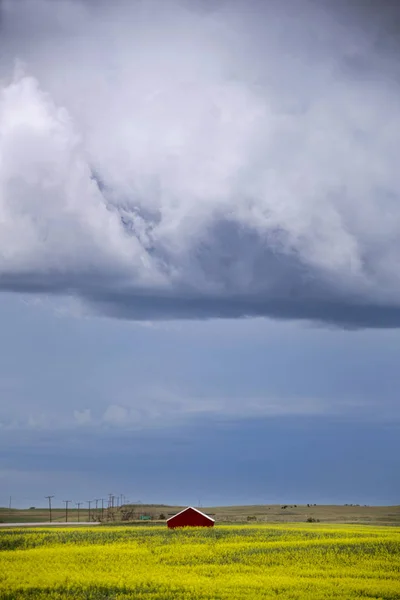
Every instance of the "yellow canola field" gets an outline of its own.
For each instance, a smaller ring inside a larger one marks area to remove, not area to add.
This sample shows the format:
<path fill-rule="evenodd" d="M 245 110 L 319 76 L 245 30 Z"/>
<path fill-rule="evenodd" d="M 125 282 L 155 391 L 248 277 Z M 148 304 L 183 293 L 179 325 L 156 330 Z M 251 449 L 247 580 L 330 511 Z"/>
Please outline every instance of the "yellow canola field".
<path fill-rule="evenodd" d="M 321 600 L 326 599 L 400 599 L 400 529 L 366 526 L 329 526 L 318 524 L 275 525 L 217 526 L 212 529 L 190 528 L 169 531 L 166 526 L 78 528 L 72 529 L 25 529 L 4 530 L 0 532 L 0 600 L 60 600 L 64 599 L 111 600 L 146 599 L 210 600 L 261 599 L 268 598 Z"/>

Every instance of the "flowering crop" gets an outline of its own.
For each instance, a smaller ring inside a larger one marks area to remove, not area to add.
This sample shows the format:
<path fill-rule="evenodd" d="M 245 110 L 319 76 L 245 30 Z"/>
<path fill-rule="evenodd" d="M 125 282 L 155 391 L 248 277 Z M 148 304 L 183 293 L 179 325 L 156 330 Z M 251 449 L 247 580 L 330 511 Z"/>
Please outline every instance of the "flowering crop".
<path fill-rule="evenodd" d="M 318 524 L 218 526 L 212 529 L 192 528 L 169 530 L 164 526 L 142 527 L 109 527 L 62 529 L 17 529 L 0 532 L 0 600 L 62 600 L 66 599 L 111 600 L 143 599 L 150 600 L 225 600 L 281 598 L 292 600 L 306 598 L 311 600 L 367 598 L 400 600 L 400 529 L 366 526 L 330 526 Z"/>

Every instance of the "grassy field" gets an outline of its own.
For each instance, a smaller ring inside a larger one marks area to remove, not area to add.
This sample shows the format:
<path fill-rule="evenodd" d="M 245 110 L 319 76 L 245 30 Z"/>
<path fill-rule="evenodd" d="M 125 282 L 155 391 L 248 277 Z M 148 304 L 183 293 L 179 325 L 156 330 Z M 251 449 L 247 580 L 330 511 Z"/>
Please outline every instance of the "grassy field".
<path fill-rule="evenodd" d="M 258 505 L 250 506 L 207 507 L 200 509 L 209 514 L 213 514 L 218 523 L 240 523 L 247 522 L 248 517 L 255 518 L 257 522 L 304 522 L 309 518 L 317 519 L 322 523 L 343 523 L 356 524 L 395 525 L 400 526 L 400 506 L 367 506 L 309 505 Z M 125 507 L 121 510 L 114 510 L 112 516 L 114 521 L 121 521 L 124 511 L 130 520 L 138 519 L 141 514 L 149 514 L 154 520 L 158 520 L 160 515 L 169 516 L 185 507 L 179 506 L 155 505 L 138 505 Z M 22 523 L 26 522 L 33 523 L 47 522 L 49 518 L 48 508 L 37 508 L 33 510 L 10 510 L 6 508 L 0 508 L 0 523 Z M 53 522 L 65 522 L 65 509 L 53 509 Z M 88 509 L 81 508 L 79 517 L 81 521 L 89 521 Z M 68 517 L 70 521 L 78 521 L 78 513 L 76 509 L 70 509 Z M 101 517 L 101 510 L 92 511 L 92 518 Z M 103 517 L 107 517 L 107 511 L 104 511 Z"/>
<path fill-rule="evenodd" d="M 107 600 L 145 599 L 150 600 L 221 600 L 277 598 L 318 600 L 329 599 L 400 599 L 400 528 L 351 525 L 325 525 L 313 523 L 309 524 L 243 525 L 219 525 L 212 529 L 189 528 L 181 530 L 169 530 L 164 526 L 82 528 L 59 529 L 7 529 L 0 532 L 0 600 L 60 600 L 64 599 Z"/>

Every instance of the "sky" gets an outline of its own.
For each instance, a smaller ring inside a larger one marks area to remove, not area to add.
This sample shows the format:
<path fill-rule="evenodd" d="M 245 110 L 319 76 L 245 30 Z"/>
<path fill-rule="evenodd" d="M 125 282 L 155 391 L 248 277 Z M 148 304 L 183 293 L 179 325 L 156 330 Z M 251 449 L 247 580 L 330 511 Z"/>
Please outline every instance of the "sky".
<path fill-rule="evenodd" d="M 122 493 L 132 501 L 184 504 L 323 503 L 400 504 L 400 423 L 398 351 L 400 339 L 400 180 L 397 157 L 400 138 L 400 4 L 390 0 L 231 0 L 132 0 L 1 0 L 0 13 L 0 505 L 42 505 L 51 493 L 57 506 L 67 497 L 77 502 Z"/>

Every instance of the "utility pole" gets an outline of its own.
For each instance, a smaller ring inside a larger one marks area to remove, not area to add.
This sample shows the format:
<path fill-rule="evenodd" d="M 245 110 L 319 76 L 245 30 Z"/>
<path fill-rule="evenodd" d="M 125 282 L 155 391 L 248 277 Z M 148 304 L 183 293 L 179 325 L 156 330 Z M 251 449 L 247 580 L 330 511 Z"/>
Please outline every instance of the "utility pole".
<path fill-rule="evenodd" d="M 104 512 L 104 500 L 102 497 L 101 502 L 101 517 L 103 520 Z"/>
<path fill-rule="evenodd" d="M 52 514 L 51 499 L 54 498 L 54 495 L 50 496 L 46 496 L 45 498 L 47 498 L 49 503 L 49 519 L 51 523 L 52 521 Z"/>
<path fill-rule="evenodd" d="M 109 521 L 111 517 L 112 519 L 113 513 L 113 494 L 111 493 L 109 493 L 108 508 L 107 514 L 107 518 Z"/>
<path fill-rule="evenodd" d="M 90 521 L 91 517 L 91 505 L 92 501 L 87 501 L 89 508 L 88 520 Z"/>
<path fill-rule="evenodd" d="M 72 501 L 70 500 L 66 500 L 62 502 L 65 503 L 66 507 L 65 505 L 65 522 L 68 522 L 68 504 Z"/>
<path fill-rule="evenodd" d="M 80 502 L 77 502 L 76 504 L 78 508 L 78 522 L 80 522 L 80 506 L 84 503 Z"/>
<path fill-rule="evenodd" d="M 95 506 L 96 512 L 96 516 L 98 516 L 98 501 L 99 503 L 100 499 L 95 499 Z"/>

